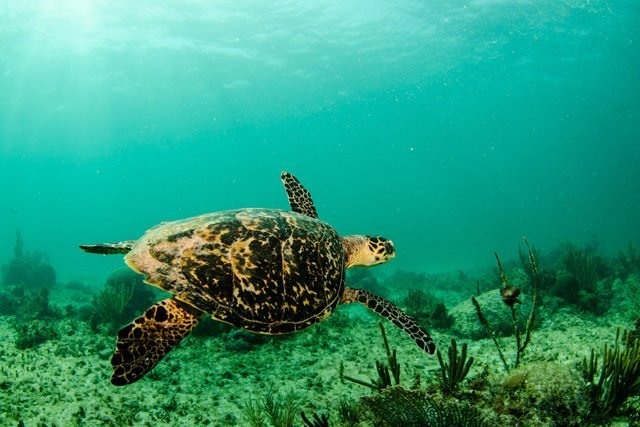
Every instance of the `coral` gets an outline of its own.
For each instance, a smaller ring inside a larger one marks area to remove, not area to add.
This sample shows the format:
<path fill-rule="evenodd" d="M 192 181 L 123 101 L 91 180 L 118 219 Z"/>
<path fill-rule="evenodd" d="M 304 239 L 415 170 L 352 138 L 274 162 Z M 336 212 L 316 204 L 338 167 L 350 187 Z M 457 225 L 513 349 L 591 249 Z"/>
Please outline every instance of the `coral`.
<path fill-rule="evenodd" d="M 438 403 L 423 390 L 408 390 L 400 386 L 394 386 L 375 395 L 362 397 L 362 400 L 373 416 L 372 425 L 393 427 L 416 426 L 451 427 L 465 427 L 486 426 L 490 425 L 477 411 L 467 405 L 463 405 L 453 402 L 444 402 Z"/>
<path fill-rule="evenodd" d="M 253 400 L 248 400 L 243 404 L 242 409 L 243 415 L 247 424 L 252 427 L 266 427 L 266 415 L 263 410 L 259 401 Z"/>
<path fill-rule="evenodd" d="M 449 314 L 447 309 L 444 303 L 437 303 L 433 309 L 433 310 L 429 324 L 434 328 L 445 329 L 449 329 L 455 322 L 455 318 Z"/>
<path fill-rule="evenodd" d="M 314 413 L 313 416 L 312 420 L 309 420 L 306 416 L 304 412 L 301 412 L 301 417 L 303 421 L 307 427 L 329 427 L 328 417 L 327 416 L 323 414 L 320 417 L 319 415 Z"/>
<path fill-rule="evenodd" d="M 440 350 L 437 351 L 438 362 L 439 362 L 441 369 L 441 374 L 440 383 L 444 394 L 450 394 L 456 390 L 458 386 L 466 377 L 474 360 L 473 356 L 467 359 L 467 344 L 463 343 L 461 355 L 457 353 L 457 342 L 453 338 L 451 341 L 451 345 L 448 350 L 448 363 L 443 361 L 443 360 Z"/>
<path fill-rule="evenodd" d="M 442 301 L 429 292 L 418 289 L 409 289 L 407 296 L 402 302 L 406 310 L 406 313 L 412 317 L 420 324 L 426 327 L 443 328 L 449 328 L 454 322 L 454 318 L 448 314 L 446 307 Z"/>
<path fill-rule="evenodd" d="M 45 320 L 57 319 L 61 317 L 61 314 L 57 308 L 49 304 L 49 293 L 48 289 L 44 288 L 37 290 L 27 290 L 22 286 L 13 286 L 8 288 L 8 292 L 0 292 L 0 301 L 3 301 L 0 305 L 0 315 L 14 315 L 20 320 L 32 320 L 36 319 Z"/>
<path fill-rule="evenodd" d="M 339 418 L 343 425 L 350 426 L 355 426 L 359 424 L 362 416 L 360 408 L 357 401 L 347 399 L 343 397 L 338 402 L 338 412 Z"/>
<path fill-rule="evenodd" d="M 640 254 L 634 246 L 631 241 L 629 241 L 627 251 L 619 251 L 614 261 L 614 268 L 616 276 L 624 280 L 628 278 L 632 274 L 640 274 Z"/>
<path fill-rule="evenodd" d="M 591 413 L 592 421 L 602 424 L 611 418 L 628 398 L 640 395 L 640 342 L 626 333 L 624 339 L 620 340 L 620 331 L 618 327 L 613 347 L 609 347 L 605 344 L 602 354 L 602 361 L 600 365 L 593 349 L 589 359 L 585 357 L 582 364 L 582 372 L 588 388 L 592 406 Z"/>
<path fill-rule="evenodd" d="M 524 251 L 520 246 L 518 250 L 519 259 L 521 267 L 526 274 L 529 280 L 529 284 L 533 285 L 535 279 L 533 269 L 530 260 L 528 251 Z M 541 253 L 538 248 L 535 247 L 535 245 L 531 245 L 530 250 L 531 254 L 538 262 L 541 258 Z"/>
<path fill-rule="evenodd" d="M 562 269 L 557 273 L 555 285 L 549 288 L 549 294 L 562 298 L 569 303 L 596 314 L 602 314 L 609 309 L 612 297 L 611 282 L 607 280 L 603 281 L 610 274 L 610 269 L 602 257 L 595 253 L 595 248 L 579 248 L 572 245 L 566 245 L 566 251 L 562 257 Z"/>
<path fill-rule="evenodd" d="M 292 427 L 297 414 L 299 406 L 293 393 L 289 392 L 283 396 L 279 395 L 272 386 L 260 400 L 249 400 L 244 403 L 243 408 L 243 413 L 249 425 L 256 427 L 265 426 L 267 419 L 273 427 Z"/>
<path fill-rule="evenodd" d="M 634 323 L 634 330 L 629 331 L 627 332 L 625 337 L 628 341 L 629 342 L 636 341 L 640 341 L 640 318 L 637 318 Z"/>
<path fill-rule="evenodd" d="M 36 346 L 49 340 L 57 338 L 58 335 L 51 323 L 41 320 L 32 320 L 25 322 L 17 322 L 14 324 L 14 328 L 17 334 L 15 344 L 18 349 L 23 350 L 35 347 Z"/>
<path fill-rule="evenodd" d="M 537 303 L 539 286 L 537 264 L 533 253 L 526 238 L 524 238 L 524 243 L 528 251 L 529 259 L 533 276 L 533 294 L 531 310 L 524 328 L 524 336 L 522 336 L 518 313 L 515 304 L 522 305 L 521 301 L 516 298 L 520 295 L 519 288 L 511 286 L 504 272 L 503 266 L 497 253 L 495 253 L 500 276 L 502 283 L 501 293 L 502 303 L 510 308 L 512 322 L 516 344 L 516 355 L 512 367 L 516 368 L 519 366 L 521 357 L 524 353 L 531 339 L 531 334 L 536 318 L 536 307 Z M 483 325 L 486 330 L 493 340 L 504 366 L 508 372 L 509 366 L 506 361 L 494 332 L 483 313 L 481 307 L 476 298 L 472 295 L 471 300 L 475 308 L 479 322 Z"/>
<path fill-rule="evenodd" d="M 13 292 L 9 292 L 0 290 L 0 316 L 15 315 L 16 311 L 19 306 L 19 300 Z"/>
<path fill-rule="evenodd" d="M 46 288 L 52 288 L 56 283 L 56 275 L 55 271 L 48 261 L 46 255 L 38 252 L 28 252 L 24 250 L 24 246 L 21 234 L 17 231 L 14 249 L 14 257 L 2 270 L 2 285 L 16 285 L 23 286 L 29 289 Z"/>
<path fill-rule="evenodd" d="M 23 311 L 23 317 L 43 320 L 50 319 L 56 319 L 61 317 L 61 314 L 53 307 L 49 304 L 49 291 L 45 288 L 37 292 L 31 292 L 27 294 L 23 303 L 24 304 L 21 311 Z M 19 310 L 18 315 L 21 314 Z"/>
<path fill-rule="evenodd" d="M 92 304 L 95 310 L 95 315 L 92 324 L 96 327 L 98 323 L 103 323 L 111 334 L 116 330 L 153 304 L 154 299 L 154 295 L 149 286 L 143 283 L 142 276 L 128 269 L 121 269 L 112 273 L 108 278 L 104 287 L 93 299 Z"/>

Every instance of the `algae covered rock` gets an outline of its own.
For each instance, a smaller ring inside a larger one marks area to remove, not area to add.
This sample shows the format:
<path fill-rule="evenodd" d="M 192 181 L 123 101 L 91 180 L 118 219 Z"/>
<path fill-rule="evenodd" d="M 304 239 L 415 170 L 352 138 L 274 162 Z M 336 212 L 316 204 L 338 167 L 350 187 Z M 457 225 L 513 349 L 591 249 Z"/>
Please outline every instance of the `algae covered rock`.
<path fill-rule="evenodd" d="M 630 274 L 625 280 L 617 279 L 612 283 L 612 295 L 613 293 L 612 305 L 619 311 L 629 315 L 634 319 L 640 312 L 640 274 Z"/>
<path fill-rule="evenodd" d="M 47 341 L 58 338 L 58 334 L 53 326 L 50 322 L 39 320 L 32 320 L 27 322 L 19 322 L 14 324 L 14 328 L 16 332 L 15 344 L 18 349 L 23 350 L 35 347 Z"/>
<path fill-rule="evenodd" d="M 545 426 L 577 426 L 583 424 L 589 416 L 590 408 L 584 381 L 579 373 L 573 367 L 554 362 L 532 362 L 521 368 L 512 371 L 506 375 L 494 397 L 494 410 L 500 414 L 507 415 L 517 418 L 516 425 Z"/>
<path fill-rule="evenodd" d="M 476 297 L 486 318 L 493 329 L 498 336 L 508 336 L 513 334 L 513 322 L 511 316 L 511 310 L 504 304 L 500 293 L 500 289 L 493 289 L 482 294 Z M 488 334 L 478 319 L 476 311 L 470 299 L 467 299 L 452 308 L 448 313 L 456 320 L 451 329 L 456 334 L 462 337 L 474 339 L 488 338 Z M 519 299 L 522 303 L 514 306 L 519 313 L 518 319 L 521 330 L 523 331 L 532 306 L 532 296 L 520 294 Z"/>

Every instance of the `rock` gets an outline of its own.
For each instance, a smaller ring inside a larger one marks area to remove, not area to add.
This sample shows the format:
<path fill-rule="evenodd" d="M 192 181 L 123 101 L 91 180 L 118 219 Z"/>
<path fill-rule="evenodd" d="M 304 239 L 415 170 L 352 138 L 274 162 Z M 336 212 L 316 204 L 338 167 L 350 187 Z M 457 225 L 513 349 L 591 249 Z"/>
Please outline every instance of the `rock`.
<path fill-rule="evenodd" d="M 636 274 L 631 274 L 626 280 L 616 279 L 613 283 L 611 288 L 612 294 L 611 306 L 616 308 L 616 310 L 630 316 L 634 320 L 639 316 L 640 310 L 640 275 Z"/>
<path fill-rule="evenodd" d="M 526 425 L 550 425 L 579 426 L 584 424 L 588 418 L 590 410 L 584 381 L 579 373 L 570 366 L 553 362 L 532 362 L 508 374 L 504 380 L 502 389 L 494 397 L 494 406 L 497 411 L 510 415 L 514 415 L 521 420 L 529 420 Z"/>
<path fill-rule="evenodd" d="M 500 289 L 493 289 L 482 294 L 476 297 L 479 304 L 485 317 L 497 336 L 507 336 L 512 335 L 514 331 L 511 310 L 503 302 L 500 293 Z M 448 312 L 455 320 L 451 330 L 456 334 L 462 337 L 473 339 L 478 339 L 490 337 L 487 332 L 478 319 L 475 308 L 470 298 L 455 306 Z M 523 303 L 515 305 L 518 316 L 520 329 L 523 331 L 531 309 L 532 297 L 528 295 L 520 294 L 519 299 Z"/>

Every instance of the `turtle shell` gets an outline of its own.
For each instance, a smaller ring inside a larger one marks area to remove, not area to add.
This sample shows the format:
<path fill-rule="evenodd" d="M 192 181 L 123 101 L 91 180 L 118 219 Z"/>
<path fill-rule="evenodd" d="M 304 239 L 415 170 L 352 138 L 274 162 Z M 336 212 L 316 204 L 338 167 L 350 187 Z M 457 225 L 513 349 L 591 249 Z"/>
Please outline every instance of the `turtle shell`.
<path fill-rule="evenodd" d="M 138 272 L 147 275 L 145 282 L 174 294 L 177 299 L 209 314 L 215 319 L 255 332 L 271 334 L 287 333 L 305 328 L 326 318 L 338 304 L 344 290 L 345 276 L 345 255 L 341 238 L 333 228 L 324 222 L 298 213 L 267 209 L 243 209 L 209 214 L 159 225 L 148 231 L 135 245 L 125 258 L 128 265 Z"/>

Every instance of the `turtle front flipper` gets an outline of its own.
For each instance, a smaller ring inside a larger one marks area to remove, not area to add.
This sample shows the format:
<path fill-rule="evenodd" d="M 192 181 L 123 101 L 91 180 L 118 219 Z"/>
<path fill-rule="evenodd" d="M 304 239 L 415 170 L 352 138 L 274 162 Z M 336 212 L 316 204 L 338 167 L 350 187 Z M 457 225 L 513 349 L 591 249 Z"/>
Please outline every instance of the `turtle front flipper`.
<path fill-rule="evenodd" d="M 172 297 L 161 301 L 146 310 L 144 314 L 119 331 L 116 346 L 116 350 L 111 360 L 113 371 L 111 380 L 112 384 L 118 386 L 130 384 L 138 380 L 157 365 L 160 360 L 187 335 L 191 332 L 198 323 L 203 313 L 187 304 L 181 302 Z"/>
<path fill-rule="evenodd" d="M 294 176 L 287 172 L 282 172 L 281 176 L 281 180 L 286 190 L 291 209 L 294 212 L 306 215 L 313 218 L 318 218 L 318 216 L 309 191 L 303 187 L 299 180 Z"/>
<path fill-rule="evenodd" d="M 378 314 L 386 318 L 401 329 L 410 335 L 411 337 L 421 349 L 430 354 L 435 354 L 436 346 L 431 337 L 416 321 L 390 302 L 367 291 L 362 289 L 346 288 L 342 299 L 342 303 L 348 303 L 357 302 L 361 303 Z"/>

